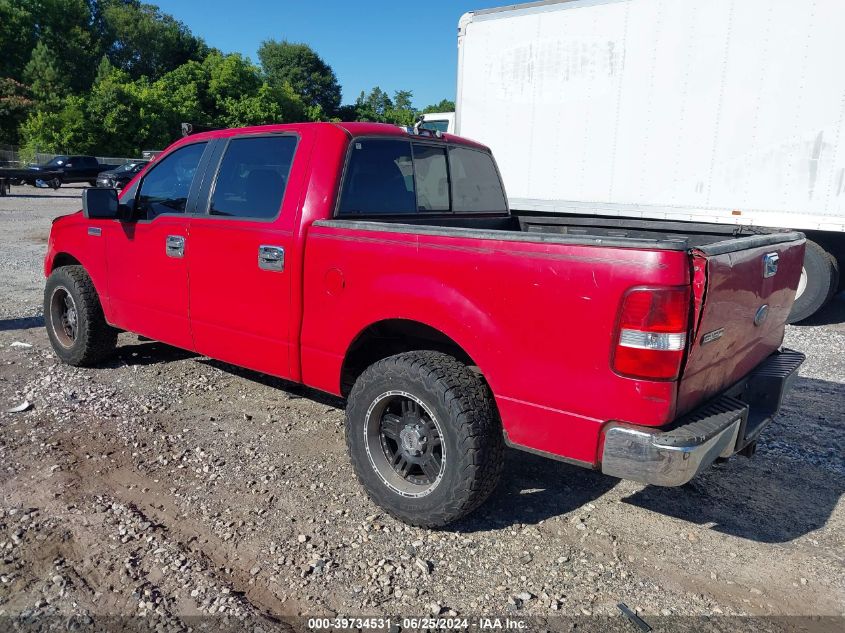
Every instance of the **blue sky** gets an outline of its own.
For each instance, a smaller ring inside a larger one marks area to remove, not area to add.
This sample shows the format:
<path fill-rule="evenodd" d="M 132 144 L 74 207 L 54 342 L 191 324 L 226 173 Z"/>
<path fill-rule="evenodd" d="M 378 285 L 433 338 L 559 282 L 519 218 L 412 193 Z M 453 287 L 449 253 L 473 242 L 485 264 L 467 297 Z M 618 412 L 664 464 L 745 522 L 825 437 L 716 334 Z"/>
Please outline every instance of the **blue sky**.
<path fill-rule="evenodd" d="M 193 32 L 224 52 L 240 52 L 257 63 L 257 49 L 263 39 L 286 39 L 311 45 L 333 68 L 343 89 L 343 103 L 352 103 L 362 90 L 368 90 L 377 85 L 391 94 L 398 89 L 413 90 L 415 106 L 422 107 L 455 96 L 457 52 L 457 24 L 461 15 L 468 11 L 514 3 L 506 0 L 427 0 L 419 2 L 404 0 L 300 0 L 148 0 L 187 25 Z"/>

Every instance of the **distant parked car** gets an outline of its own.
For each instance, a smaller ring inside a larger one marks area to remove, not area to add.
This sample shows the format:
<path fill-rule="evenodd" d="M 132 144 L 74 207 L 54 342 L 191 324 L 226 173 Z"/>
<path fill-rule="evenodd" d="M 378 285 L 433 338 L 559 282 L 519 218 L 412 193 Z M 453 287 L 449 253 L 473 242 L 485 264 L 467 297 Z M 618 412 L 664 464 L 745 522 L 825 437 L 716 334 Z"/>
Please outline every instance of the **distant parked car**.
<path fill-rule="evenodd" d="M 98 176 L 96 182 L 97 187 L 121 189 L 129 183 L 135 175 L 144 169 L 149 161 L 142 160 L 127 162 L 113 170 L 101 172 Z"/>
<path fill-rule="evenodd" d="M 73 156 L 59 155 L 42 165 L 27 167 L 20 176 L 20 181 L 27 184 L 34 185 L 41 181 L 55 188 L 62 184 L 75 183 L 88 183 L 94 186 L 100 173 L 107 170 L 114 169 L 118 165 L 101 164 L 94 156 Z"/>

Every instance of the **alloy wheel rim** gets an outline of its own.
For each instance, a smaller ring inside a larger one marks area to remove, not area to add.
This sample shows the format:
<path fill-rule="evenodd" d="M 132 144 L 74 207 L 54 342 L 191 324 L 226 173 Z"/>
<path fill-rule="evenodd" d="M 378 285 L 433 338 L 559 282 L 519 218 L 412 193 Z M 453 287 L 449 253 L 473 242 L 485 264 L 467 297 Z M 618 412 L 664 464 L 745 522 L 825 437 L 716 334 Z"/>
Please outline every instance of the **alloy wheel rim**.
<path fill-rule="evenodd" d="M 367 412 L 364 433 L 365 446 L 371 466 L 385 485 L 395 492 L 406 497 L 425 497 L 439 485 L 445 471 L 446 459 L 444 439 L 440 425 L 430 408 L 421 400 L 412 394 L 402 391 L 388 391 L 375 398 Z"/>
<path fill-rule="evenodd" d="M 62 346 L 69 348 L 73 346 L 78 336 L 79 322 L 79 314 L 72 295 L 64 287 L 58 287 L 53 292 L 50 303 L 50 307 L 52 328 L 56 338 Z"/>

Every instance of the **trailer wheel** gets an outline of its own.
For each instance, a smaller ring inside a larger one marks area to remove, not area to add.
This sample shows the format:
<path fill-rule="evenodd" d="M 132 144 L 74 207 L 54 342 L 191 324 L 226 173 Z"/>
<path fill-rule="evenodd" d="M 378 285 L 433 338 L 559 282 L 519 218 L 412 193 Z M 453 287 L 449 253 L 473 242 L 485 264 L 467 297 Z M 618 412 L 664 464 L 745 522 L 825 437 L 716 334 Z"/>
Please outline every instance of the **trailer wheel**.
<path fill-rule="evenodd" d="M 349 397 L 346 418 L 346 440 L 354 471 L 370 498 L 395 518 L 415 526 L 440 527 L 463 517 L 483 503 L 497 485 L 502 470 L 504 445 L 501 427 L 491 393 L 482 379 L 453 357 L 435 351 L 416 351 L 391 356 L 372 365 L 358 378 Z"/>
<path fill-rule="evenodd" d="M 839 282 L 839 269 L 837 260 L 827 251 L 814 241 L 806 240 L 804 264 L 794 304 L 788 319 L 789 323 L 796 323 L 808 318 L 828 303 L 837 290 Z"/>
<path fill-rule="evenodd" d="M 80 266 L 65 266 L 54 270 L 47 280 L 44 297 L 44 310 L 45 324 L 52 347 L 62 361 L 75 366 L 88 366 L 93 365 L 107 357 L 115 348 L 117 340 L 117 330 L 108 325 L 104 316 L 97 292 L 87 272 Z"/>

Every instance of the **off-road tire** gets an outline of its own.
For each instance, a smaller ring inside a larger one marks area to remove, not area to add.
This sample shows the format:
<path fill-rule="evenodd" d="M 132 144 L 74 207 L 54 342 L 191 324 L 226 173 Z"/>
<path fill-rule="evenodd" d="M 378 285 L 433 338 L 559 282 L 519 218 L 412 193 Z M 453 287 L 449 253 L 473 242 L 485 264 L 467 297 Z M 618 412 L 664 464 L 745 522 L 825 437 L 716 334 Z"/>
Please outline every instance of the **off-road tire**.
<path fill-rule="evenodd" d="M 788 318 L 788 323 L 796 323 L 808 318 L 827 304 L 837 291 L 839 283 L 839 268 L 837 260 L 821 246 L 814 241 L 806 240 L 804 264 L 803 265 L 807 275 L 806 287 L 800 297 L 796 297 L 793 307 Z"/>
<path fill-rule="evenodd" d="M 106 322 L 97 292 L 89 276 L 82 266 L 75 265 L 61 267 L 54 270 L 47 280 L 44 296 L 44 318 L 48 336 L 55 352 L 63 362 L 76 366 L 88 366 L 95 365 L 113 353 L 116 346 L 118 331 Z M 62 342 L 60 333 L 61 324 L 55 322 L 51 303 L 57 290 L 65 292 L 70 295 L 75 305 L 78 323 L 76 337 L 69 345 Z"/>
<path fill-rule="evenodd" d="M 465 516 L 474 510 L 490 496 L 499 481 L 503 467 L 504 445 L 501 424 L 491 392 L 481 377 L 450 355 L 433 351 L 417 351 L 398 354 L 379 361 L 372 365 L 357 379 L 349 396 L 346 412 L 346 441 L 354 471 L 370 498 L 392 516 L 410 525 L 432 528 L 444 526 Z M 368 408 L 384 393 L 396 390 L 407 392 L 420 400 L 438 417 L 446 457 L 441 480 L 427 496 L 410 498 L 397 493 L 384 482 L 368 456 L 365 438 Z"/>

